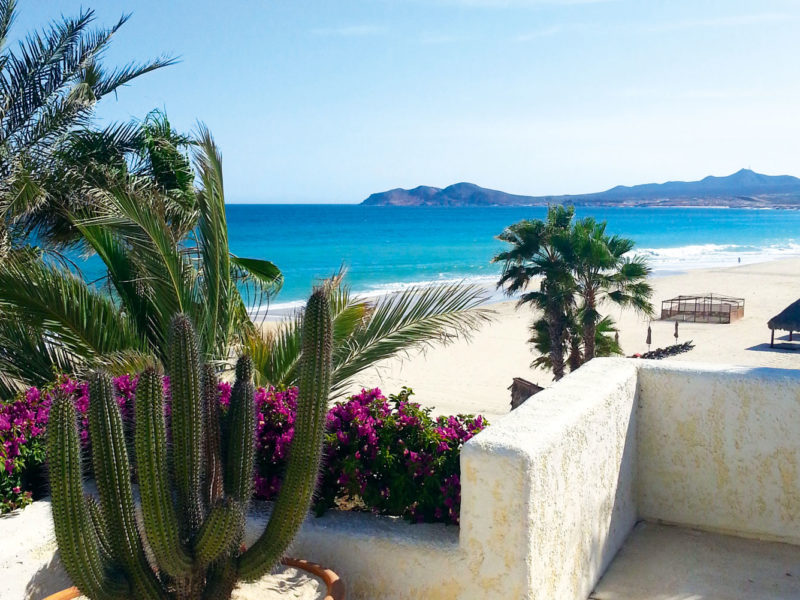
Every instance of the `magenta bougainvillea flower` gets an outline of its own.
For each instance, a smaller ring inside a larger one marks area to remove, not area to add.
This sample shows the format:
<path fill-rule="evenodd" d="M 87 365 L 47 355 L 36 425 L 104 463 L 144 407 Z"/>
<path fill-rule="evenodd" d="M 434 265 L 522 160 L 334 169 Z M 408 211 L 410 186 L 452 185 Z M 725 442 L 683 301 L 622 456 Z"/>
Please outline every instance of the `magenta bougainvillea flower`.
<path fill-rule="evenodd" d="M 417 521 L 458 523 L 460 504 L 459 454 L 462 445 L 487 425 L 483 418 L 466 415 L 432 418 L 429 410 L 410 400 L 413 392 L 405 387 L 398 395 L 386 398 L 379 389 L 366 389 L 331 408 L 327 416 L 324 467 L 319 480 L 315 508 L 318 514 L 335 506 L 371 510 L 377 513 L 401 516 Z M 73 398 L 78 413 L 80 438 L 85 450 L 90 447 L 87 412 L 90 400 L 87 384 L 62 376 L 52 385 L 43 389 L 33 387 L 11 402 L 0 405 L 0 513 L 23 506 L 31 501 L 36 477 L 40 477 L 45 457 L 43 439 L 52 398 L 57 392 Z M 298 396 L 297 388 L 282 389 L 257 388 L 255 400 L 257 414 L 255 497 L 270 501 L 278 494 L 293 438 Z M 113 379 L 115 394 L 127 433 L 131 435 L 137 376 L 124 375 Z M 224 382 L 219 384 L 219 401 L 224 413 L 230 403 L 231 385 Z M 166 399 L 165 413 L 170 414 L 170 381 L 166 376 L 163 383 Z"/>

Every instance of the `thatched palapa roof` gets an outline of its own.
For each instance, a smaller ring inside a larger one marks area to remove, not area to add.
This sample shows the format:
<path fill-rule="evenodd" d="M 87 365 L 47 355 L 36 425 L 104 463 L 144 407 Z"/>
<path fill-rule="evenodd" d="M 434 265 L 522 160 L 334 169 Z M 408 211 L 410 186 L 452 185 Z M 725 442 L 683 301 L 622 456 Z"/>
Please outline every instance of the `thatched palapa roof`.
<path fill-rule="evenodd" d="M 780 313 L 772 318 L 768 322 L 768 327 L 773 330 L 777 329 L 781 330 L 796 331 L 800 331 L 800 299 L 791 304 Z"/>

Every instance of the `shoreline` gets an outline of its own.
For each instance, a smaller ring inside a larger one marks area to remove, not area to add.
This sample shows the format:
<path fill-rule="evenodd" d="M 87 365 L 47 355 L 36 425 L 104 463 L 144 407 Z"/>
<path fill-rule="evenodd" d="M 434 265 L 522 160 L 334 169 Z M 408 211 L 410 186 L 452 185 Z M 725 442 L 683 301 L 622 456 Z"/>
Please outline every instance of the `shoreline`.
<path fill-rule="evenodd" d="M 652 301 L 657 317 L 652 321 L 633 312 L 605 304 L 600 311 L 616 320 L 624 354 L 629 355 L 648 351 L 645 341 L 648 323 L 652 331 L 652 349 L 674 344 L 674 321 L 659 321 L 661 301 L 679 295 L 712 292 L 746 299 L 744 317 L 732 324 L 680 323 L 678 342 L 693 341 L 695 348 L 691 351 L 665 360 L 795 369 L 800 369 L 800 343 L 795 341 L 796 350 L 769 349 L 770 332 L 766 321 L 800 297 L 800 257 L 721 268 L 688 270 L 684 273 L 650 277 L 654 292 Z M 357 376 L 351 392 L 357 391 L 358 386 L 379 387 L 387 394 L 398 392 L 403 385 L 415 390 L 414 400 L 433 409 L 434 414 L 480 413 L 495 419 L 509 411 L 510 394 L 507 389 L 514 377 L 521 377 L 545 387 L 551 384 L 551 374 L 543 370 L 530 368 L 530 363 L 535 358 L 528 345 L 528 328 L 536 313 L 528 307 L 517 309 L 515 300 L 506 300 L 492 304 L 497 318 L 474 335 L 472 341 L 458 340 L 447 346 L 414 353 L 409 358 L 385 361 Z M 788 343 L 788 332 L 776 332 L 776 342 Z"/>
<path fill-rule="evenodd" d="M 488 297 L 484 305 L 494 305 L 506 302 L 515 302 L 516 300 L 497 289 L 495 285 L 499 275 L 458 278 L 449 278 L 440 280 L 387 284 L 387 288 L 363 291 L 350 291 L 353 297 L 375 300 L 385 296 L 389 296 L 413 287 L 426 287 L 440 284 L 455 283 L 471 283 L 485 288 Z M 695 266 L 688 265 L 681 269 L 654 269 L 649 278 L 654 279 L 686 275 L 698 271 L 739 268 L 793 260 L 800 260 L 800 253 L 779 257 L 772 257 L 761 259 L 755 256 L 753 261 L 746 261 L 725 266 L 702 264 Z M 289 318 L 306 304 L 304 300 L 292 300 L 287 302 L 270 303 L 249 311 L 252 319 L 265 323 L 271 323 L 280 322 Z M 695 290 L 700 293 L 705 290 Z"/>

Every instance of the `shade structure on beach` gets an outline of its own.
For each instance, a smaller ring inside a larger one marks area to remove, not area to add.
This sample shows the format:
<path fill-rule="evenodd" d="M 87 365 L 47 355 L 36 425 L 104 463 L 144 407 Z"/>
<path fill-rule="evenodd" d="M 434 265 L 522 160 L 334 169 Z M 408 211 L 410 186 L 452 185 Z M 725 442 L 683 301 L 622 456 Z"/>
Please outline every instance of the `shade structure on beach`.
<path fill-rule="evenodd" d="M 793 331 L 800 331 L 800 298 L 777 315 L 771 318 L 768 322 L 768 327 L 772 330 L 770 346 L 774 347 L 774 333 L 776 329 L 779 330 L 789 331 L 789 340 L 792 341 Z"/>
<path fill-rule="evenodd" d="M 733 297 L 715 293 L 707 293 L 694 295 L 682 295 L 662 301 L 661 314 L 661 320 L 667 320 L 727 324 L 744 317 L 744 298 Z"/>
<path fill-rule="evenodd" d="M 646 341 L 647 346 L 649 347 L 651 345 L 652 341 L 652 332 L 651 327 L 652 326 L 648 325 Z"/>
<path fill-rule="evenodd" d="M 679 337 L 679 323 L 676 319 L 675 323 L 674 336 L 676 340 L 677 341 Z"/>

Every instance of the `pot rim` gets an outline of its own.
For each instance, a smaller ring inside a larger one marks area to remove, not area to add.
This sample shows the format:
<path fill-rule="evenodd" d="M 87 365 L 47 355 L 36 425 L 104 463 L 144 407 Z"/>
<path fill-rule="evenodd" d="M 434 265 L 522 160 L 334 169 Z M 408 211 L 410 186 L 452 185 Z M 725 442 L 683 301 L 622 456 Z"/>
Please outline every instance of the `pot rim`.
<path fill-rule="evenodd" d="M 299 569 L 307 572 L 323 580 L 326 586 L 327 590 L 324 600 L 345 600 L 345 587 L 343 582 L 339 576 L 332 570 L 315 563 L 301 559 L 287 558 L 280 560 L 283 565 Z M 78 598 L 81 594 L 77 587 L 73 587 L 57 592 L 44 598 L 43 600 L 73 600 Z"/>

